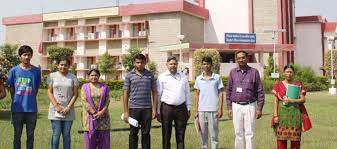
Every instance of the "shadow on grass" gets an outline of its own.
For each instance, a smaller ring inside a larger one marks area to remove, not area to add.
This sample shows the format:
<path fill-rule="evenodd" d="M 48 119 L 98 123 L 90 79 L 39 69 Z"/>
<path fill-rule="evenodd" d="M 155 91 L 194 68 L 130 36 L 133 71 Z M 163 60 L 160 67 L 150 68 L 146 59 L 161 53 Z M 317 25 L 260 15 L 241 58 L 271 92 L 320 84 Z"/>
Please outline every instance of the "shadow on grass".
<path fill-rule="evenodd" d="M 124 127 L 122 128 L 118 128 L 110 129 L 111 132 L 125 131 L 129 131 L 131 129 L 129 128 Z M 161 125 L 152 125 L 151 127 L 152 129 L 156 129 L 161 128 Z M 232 119 L 221 119 L 218 121 L 222 122 L 229 121 Z M 83 133 L 86 131 L 82 130 L 78 130 L 78 133 Z M 188 125 L 194 125 L 194 124 L 193 122 L 189 122 L 189 123 L 186 124 Z M 270 115 L 272 114 L 270 113 L 266 113 L 268 114 L 263 114 L 263 116 Z M 226 149 L 228 148 L 224 148 L 222 149 Z M 174 127 L 174 126 L 175 125 L 171 126 Z"/>
<path fill-rule="evenodd" d="M 11 121 L 11 111 L 9 110 L 0 110 L 0 120 L 7 121 Z M 37 115 L 37 119 L 41 119 L 43 117 L 42 114 L 38 113 Z"/>

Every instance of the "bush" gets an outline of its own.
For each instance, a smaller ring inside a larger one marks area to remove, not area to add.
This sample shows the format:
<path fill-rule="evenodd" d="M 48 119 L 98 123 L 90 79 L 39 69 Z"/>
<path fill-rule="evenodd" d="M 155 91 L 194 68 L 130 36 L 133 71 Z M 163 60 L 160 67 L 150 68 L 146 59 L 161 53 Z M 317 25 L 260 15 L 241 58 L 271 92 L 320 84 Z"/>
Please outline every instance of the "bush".
<path fill-rule="evenodd" d="M 206 56 L 208 56 L 212 58 L 213 64 L 212 71 L 216 73 L 219 73 L 220 65 L 220 56 L 219 52 L 215 49 L 198 49 L 194 52 L 193 57 L 194 75 L 198 75 L 201 74 L 202 58 Z"/>
<path fill-rule="evenodd" d="M 294 65 L 295 71 L 295 75 L 294 80 L 302 82 L 303 86 L 305 87 L 306 91 L 320 91 L 325 90 L 329 87 L 328 80 L 326 77 L 319 76 L 316 76 L 314 72 L 311 67 L 307 66 Z M 284 80 L 284 76 L 282 75 L 281 74 L 279 79 L 272 79 L 268 77 L 265 77 L 263 81 L 265 93 L 269 93 L 273 87 L 277 82 L 277 81 L 281 81 Z"/>
<path fill-rule="evenodd" d="M 5 80 L 6 80 L 10 69 L 15 66 L 19 64 L 20 62 L 19 57 L 17 53 L 18 45 L 5 44 L 0 46 L 0 79 Z"/>

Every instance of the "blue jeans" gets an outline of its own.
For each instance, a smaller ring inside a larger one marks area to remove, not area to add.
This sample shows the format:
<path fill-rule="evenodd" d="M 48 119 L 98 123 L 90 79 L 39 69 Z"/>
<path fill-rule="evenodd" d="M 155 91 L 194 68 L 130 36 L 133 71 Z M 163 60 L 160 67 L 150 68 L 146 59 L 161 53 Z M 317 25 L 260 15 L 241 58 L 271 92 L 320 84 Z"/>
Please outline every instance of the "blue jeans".
<path fill-rule="evenodd" d="M 62 133 L 63 139 L 63 149 L 70 149 L 71 145 L 71 138 L 70 134 L 73 121 L 69 121 L 55 120 L 51 120 L 52 130 L 53 131 L 51 139 L 51 143 L 52 149 L 58 149 L 59 147 L 59 142 L 61 133 Z"/>
<path fill-rule="evenodd" d="M 35 112 L 12 112 L 12 124 L 14 128 L 14 133 L 13 148 L 16 149 L 21 149 L 21 137 L 24 123 L 25 125 L 26 123 L 26 134 L 27 138 L 26 143 L 26 149 L 33 149 L 34 147 L 34 132 L 36 124 L 37 118 L 37 113 Z"/>

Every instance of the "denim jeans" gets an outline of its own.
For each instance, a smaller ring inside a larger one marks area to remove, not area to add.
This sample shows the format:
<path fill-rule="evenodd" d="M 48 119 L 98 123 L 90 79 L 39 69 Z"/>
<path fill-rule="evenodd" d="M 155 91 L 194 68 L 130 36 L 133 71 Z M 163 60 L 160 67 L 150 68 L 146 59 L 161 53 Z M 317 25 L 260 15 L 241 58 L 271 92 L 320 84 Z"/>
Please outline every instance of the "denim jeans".
<path fill-rule="evenodd" d="M 25 125 L 26 123 L 26 134 L 27 138 L 26 143 L 26 149 L 33 149 L 34 147 L 34 132 L 37 120 L 37 113 L 35 112 L 12 112 L 12 124 L 14 128 L 14 133 L 13 148 L 16 149 L 21 149 L 21 137 L 24 123 Z"/>
<path fill-rule="evenodd" d="M 69 121 L 55 120 L 51 120 L 52 129 L 53 133 L 52 131 L 51 143 L 52 149 L 58 149 L 59 147 L 59 142 L 61 133 L 63 137 L 63 149 L 70 149 L 71 145 L 71 138 L 70 134 L 73 121 Z"/>

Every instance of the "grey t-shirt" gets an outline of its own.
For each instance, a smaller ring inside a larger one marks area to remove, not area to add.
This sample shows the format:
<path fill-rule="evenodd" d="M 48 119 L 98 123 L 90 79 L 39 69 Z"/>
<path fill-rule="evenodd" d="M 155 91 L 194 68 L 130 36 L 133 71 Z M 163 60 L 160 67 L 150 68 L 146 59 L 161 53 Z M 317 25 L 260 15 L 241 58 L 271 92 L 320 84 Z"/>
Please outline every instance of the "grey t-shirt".
<path fill-rule="evenodd" d="M 63 107 L 67 106 L 73 96 L 73 87 L 75 86 L 79 86 L 79 82 L 76 76 L 70 73 L 69 73 L 65 76 L 64 76 L 59 72 L 58 71 L 50 74 L 47 79 L 47 85 L 53 87 L 53 94 L 58 103 Z M 54 106 L 50 102 L 49 110 L 48 119 L 53 120 L 74 120 L 75 118 L 75 112 L 74 107 L 71 108 L 69 112 L 64 118 L 57 116 L 56 111 Z"/>

